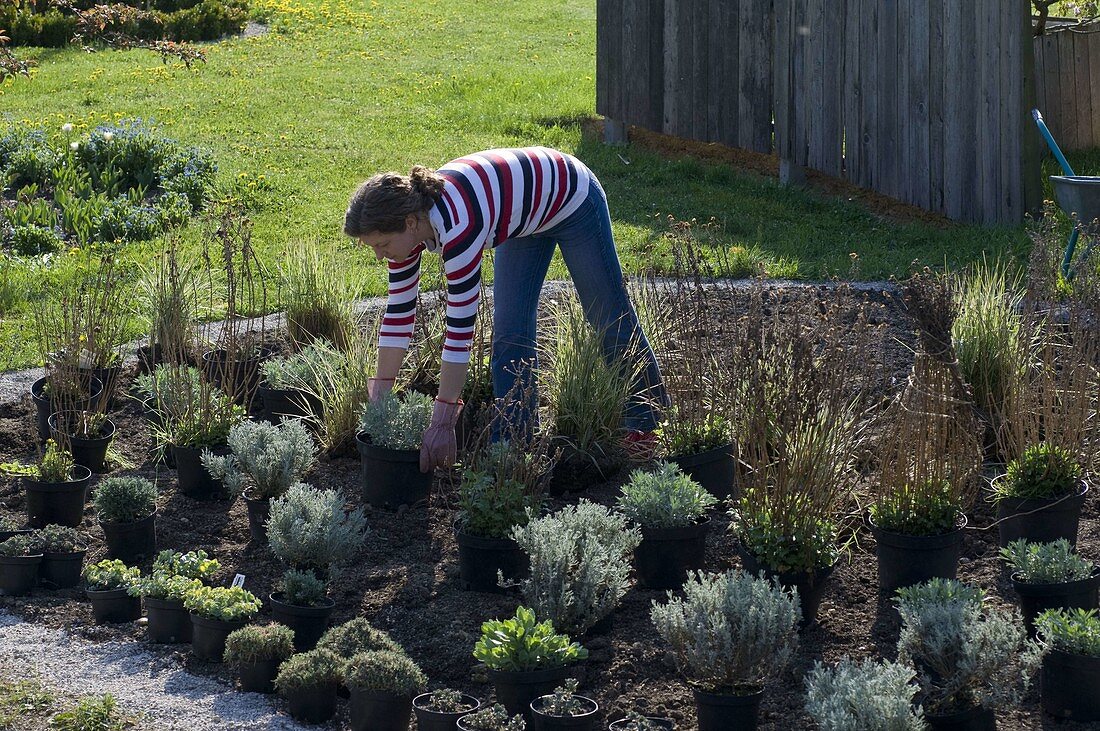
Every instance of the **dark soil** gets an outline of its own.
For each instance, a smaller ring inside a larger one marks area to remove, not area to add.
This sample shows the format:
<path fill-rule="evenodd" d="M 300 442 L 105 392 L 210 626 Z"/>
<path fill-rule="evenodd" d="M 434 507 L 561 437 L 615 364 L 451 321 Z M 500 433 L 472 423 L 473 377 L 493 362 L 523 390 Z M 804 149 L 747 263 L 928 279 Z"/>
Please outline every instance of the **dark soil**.
<path fill-rule="evenodd" d="M 512 615 L 517 597 L 466 592 L 460 589 L 453 527 L 455 497 L 446 480 L 439 480 L 430 502 L 391 512 L 366 507 L 372 531 L 357 562 L 334 579 L 330 594 L 337 604 L 334 623 L 361 615 L 393 635 L 428 673 L 433 687 L 451 686 L 486 700 L 493 692 L 471 654 L 483 620 Z M 820 621 L 803 632 L 797 662 L 768 689 L 762 709 L 763 728 L 778 730 L 810 728 L 802 709 L 803 676 L 817 660 L 895 656 L 896 620 L 879 600 L 873 544 L 868 534 L 833 573 L 820 610 Z M 137 402 L 118 399 L 111 414 L 118 426 L 115 448 L 138 467 L 113 473 L 138 474 L 157 481 L 162 496 L 158 520 L 159 547 L 183 550 L 204 549 L 223 563 L 218 582 L 227 585 L 236 573 L 246 574 L 246 587 L 266 599 L 283 570 L 266 547 L 250 543 L 244 502 L 195 502 L 176 493 L 174 472 L 153 462 L 151 438 Z M 617 612 L 609 635 L 585 640 L 591 658 L 578 669 L 584 694 L 598 700 L 609 722 L 631 709 L 675 719 L 682 730 L 696 727 L 692 695 L 677 673 L 669 653 L 651 628 L 648 615 L 651 602 L 664 599 L 664 593 L 631 589 Z M 34 622 L 68 629 L 91 639 L 145 639 L 140 625 L 96 626 L 82 591 L 35 591 L 31 598 L 0 598 L 0 607 Z M 959 578 L 986 587 L 995 605 L 1009 605 L 1014 592 L 997 558 L 996 534 L 990 505 L 982 500 L 971 516 Z M 911 327 L 899 305 L 881 292 L 849 295 L 851 305 L 866 298 L 875 309 L 873 321 L 888 328 L 880 358 L 883 392 L 890 392 L 905 378 L 910 362 Z M 0 461 L 33 457 L 34 409 L 28 395 L 18 402 L 0 405 Z M 358 459 L 323 459 L 308 480 L 316 486 L 341 490 L 351 506 L 360 504 Z M 812 287 L 771 288 L 768 299 L 783 317 L 816 318 L 823 289 Z M 723 570 L 740 565 L 725 513 L 717 513 L 708 542 L 707 565 L 709 570 Z M 1055 727 L 1039 713 L 1037 691 L 1033 690 L 1022 707 L 999 714 L 1001 730 Z M 575 485 L 576 490 L 552 501 L 552 508 L 583 496 L 609 506 L 615 500 L 617 485 Z M 1100 536 L 1094 499 L 1088 498 L 1079 545 L 1085 555 L 1097 560 L 1096 541 Z M 4 480 L 0 487 L 0 515 L 23 519 L 24 498 L 16 480 Z M 735 288 L 715 296 L 716 311 L 731 316 L 744 311 L 747 291 Z M 88 562 L 105 557 L 102 533 L 89 506 L 83 528 L 92 536 Z M 157 650 L 181 653 L 192 670 L 232 680 L 227 668 L 191 660 L 187 645 Z M 118 393 L 125 394 L 132 374 L 127 375 Z"/>

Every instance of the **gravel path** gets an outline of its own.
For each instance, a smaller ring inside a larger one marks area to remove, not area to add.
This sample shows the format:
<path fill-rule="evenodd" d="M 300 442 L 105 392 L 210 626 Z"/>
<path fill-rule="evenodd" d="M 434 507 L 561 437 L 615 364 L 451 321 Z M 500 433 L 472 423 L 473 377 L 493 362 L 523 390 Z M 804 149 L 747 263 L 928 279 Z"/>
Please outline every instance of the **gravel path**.
<path fill-rule="evenodd" d="M 9 675 L 35 674 L 54 689 L 75 696 L 112 693 L 125 713 L 143 717 L 142 728 L 170 731 L 292 731 L 323 728 L 302 726 L 277 710 L 274 697 L 237 691 L 215 679 L 186 672 L 175 657 L 149 652 L 141 643 L 93 642 L 76 638 L 61 630 L 54 630 L 27 623 L 7 613 L 0 613 L 0 656 Z"/>

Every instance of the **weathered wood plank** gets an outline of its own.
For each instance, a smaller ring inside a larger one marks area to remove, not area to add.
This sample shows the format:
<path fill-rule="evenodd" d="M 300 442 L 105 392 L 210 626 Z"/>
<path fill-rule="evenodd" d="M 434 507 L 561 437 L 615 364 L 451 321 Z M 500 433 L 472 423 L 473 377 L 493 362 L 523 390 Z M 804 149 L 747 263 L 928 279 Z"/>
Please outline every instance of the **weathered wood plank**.
<path fill-rule="evenodd" d="M 842 164 L 844 177 L 851 181 L 858 181 L 861 173 L 862 160 L 860 155 L 859 134 L 862 94 L 862 70 L 860 66 L 860 20 L 863 0 L 848 0 L 845 18 L 844 69 L 844 83 L 842 92 L 843 138 Z"/>
<path fill-rule="evenodd" d="M 755 36 L 760 33 L 760 28 L 755 26 L 756 18 L 756 0 L 738 0 L 737 30 L 739 38 L 738 73 L 735 90 L 737 97 L 738 120 L 737 125 L 737 146 L 747 149 L 753 149 L 753 132 L 752 128 L 754 108 L 758 102 L 754 97 L 751 75 L 754 69 L 756 48 L 754 41 Z"/>
<path fill-rule="evenodd" d="M 1080 149 L 1095 147 L 1098 141 L 1093 135 L 1093 101 L 1091 93 L 1091 72 L 1089 50 L 1090 35 L 1074 33 L 1075 95 L 1077 102 L 1077 110 L 1076 125 L 1078 138 L 1077 143 Z"/>
<path fill-rule="evenodd" d="M 878 173 L 877 190 L 889 196 L 897 197 L 900 191 L 899 161 L 897 152 L 899 148 L 898 86 L 897 82 L 898 66 L 897 46 L 898 28 L 898 7 L 896 2 L 884 2 L 880 8 L 878 38 L 878 105 L 877 118 L 879 154 L 877 159 Z"/>
<path fill-rule="evenodd" d="M 664 55 L 663 95 L 664 97 L 662 133 L 673 135 L 680 133 L 677 122 L 682 99 L 680 80 L 681 55 L 679 43 L 679 5 L 682 0 L 665 0 L 664 9 L 663 37 Z"/>
<path fill-rule="evenodd" d="M 991 23 L 991 32 L 978 32 L 983 37 L 979 79 L 984 79 L 981 95 L 978 169 L 981 193 L 980 202 L 980 220 L 996 221 L 1000 219 L 1002 208 L 1000 197 L 1001 179 L 1004 163 L 1001 153 L 1001 144 L 1004 133 L 1000 123 L 1000 114 L 1002 107 L 999 82 L 1001 66 L 1002 33 L 996 32 L 999 25 L 996 21 L 1004 11 L 1004 0 L 979 0 L 976 4 L 978 22 L 976 27 L 984 28 L 986 23 Z"/>
<path fill-rule="evenodd" d="M 910 97 L 910 81 L 911 73 L 910 64 L 913 0 L 897 4 L 897 16 L 895 53 L 897 74 L 896 79 L 897 130 L 896 135 L 897 181 L 894 195 L 900 200 L 908 202 L 912 200 L 912 177 L 911 140 L 914 121 Z"/>
<path fill-rule="evenodd" d="M 775 40 L 775 62 L 773 67 L 772 80 L 774 107 L 774 122 L 775 150 L 780 159 L 790 159 L 793 149 L 791 131 L 793 112 L 792 103 L 793 99 L 791 74 L 792 52 L 791 42 L 793 0 L 775 0 L 775 5 L 772 34 Z"/>
<path fill-rule="evenodd" d="M 757 21 L 758 31 L 756 38 L 756 50 L 757 66 L 754 77 L 754 95 L 761 101 L 754 109 L 754 150 L 767 154 L 773 151 L 773 141 L 772 124 L 774 103 L 771 80 L 775 53 L 775 42 L 774 35 L 768 31 L 773 25 L 774 5 L 773 0 L 760 0 L 760 10 Z"/>
<path fill-rule="evenodd" d="M 858 182 L 861 186 L 871 189 L 878 189 L 879 182 L 878 159 L 878 109 L 880 78 L 878 71 L 879 45 L 877 41 L 879 29 L 879 11 L 880 5 L 878 0 L 864 0 L 860 33 L 860 44 L 861 66 L 864 71 L 862 84 L 863 86 L 860 142 L 861 148 L 860 154 L 863 161 L 863 174 Z"/>
<path fill-rule="evenodd" d="M 1090 33 L 1085 35 L 1089 60 L 1090 76 L 1088 93 L 1091 100 L 1092 112 L 1090 123 L 1092 138 L 1094 146 L 1100 145 L 1100 33 Z"/>
<path fill-rule="evenodd" d="M 1068 31 L 1055 34 L 1060 45 L 1059 52 L 1059 64 L 1060 68 L 1059 81 L 1059 90 L 1062 113 L 1062 125 L 1064 129 L 1062 136 L 1069 149 L 1078 149 L 1079 145 L 1077 130 L 1077 100 L 1075 92 L 1076 87 L 1074 57 L 1074 34 Z"/>
<path fill-rule="evenodd" d="M 1024 159 L 1023 138 L 1026 129 L 1022 126 L 1029 112 L 1025 105 L 1022 92 L 1026 70 L 1024 64 L 1023 51 L 1026 39 L 1021 39 L 1021 23 L 1018 16 L 1010 12 L 1001 14 L 1002 66 L 1000 75 L 1002 120 L 1001 149 L 1002 166 L 1001 187 L 1001 209 L 997 220 L 1002 223 L 1012 223 L 1023 220 L 1023 163 Z M 1020 0 L 1011 0 L 1008 7 L 1020 7 Z M 1033 45 L 1027 45 L 1028 53 L 1032 52 Z M 1021 13 L 1026 13 L 1026 9 L 1021 9 Z M 1035 131 L 1029 130 L 1035 136 Z"/>
<path fill-rule="evenodd" d="M 824 89 L 824 116 L 826 125 L 824 155 L 824 172 L 840 178 L 842 171 L 843 143 L 843 97 L 846 68 L 845 63 L 846 17 L 854 0 L 835 0 L 827 5 L 832 9 L 826 12 L 827 29 L 825 39 L 824 71 L 827 82 Z"/>
<path fill-rule="evenodd" d="M 1040 144 L 1039 135 L 1034 133 L 1034 128 L 1029 115 L 1020 121 L 1023 129 L 1020 136 L 1022 148 L 1023 208 L 1026 214 L 1039 215 L 1042 205 L 1042 185 L 1040 175 Z M 1022 106 L 1027 116 L 1035 102 L 1036 84 L 1034 57 L 1031 52 L 1033 43 L 1030 16 L 1030 0 L 1018 0 L 1020 7 L 1027 9 L 1018 12 L 1020 26 L 1019 35 L 1023 72 L 1021 76 L 1022 86 Z"/>
<path fill-rule="evenodd" d="M 692 111 L 691 135 L 694 140 L 710 141 L 708 130 L 709 96 L 710 98 L 709 70 L 711 59 L 707 41 L 709 36 L 708 31 L 710 21 L 709 4 L 708 0 L 696 0 L 690 4 L 692 11 L 692 48 L 693 58 L 691 87 L 693 100 Z"/>
<path fill-rule="evenodd" d="M 909 69 L 907 139 L 908 157 L 906 166 L 907 190 L 907 201 L 925 208 L 929 208 L 931 197 L 929 144 L 931 123 L 929 110 L 930 72 L 930 0 L 912 0 L 910 8 L 906 33 L 909 39 L 907 65 Z"/>
<path fill-rule="evenodd" d="M 608 13 L 609 5 L 620 0 L 598 0 L 596 8 L 596 110 L 599 115 L 608 116 L 610 111 L 608 105 L 608 77 L 611 65 L 617 60 L 608 47 L 608 34 L 611 28 Z"/>
<path fill-rule="evenodd" d="M 954 0 L 930 0 L 929 9 L 929 75 L 928 104 L 929 126 L 929 209 L 935 211 L 944 211 L 944 150 L 945 144 L 944 125 L 945 64 L 944 53 L 944 20 L 945 4 Z"/>

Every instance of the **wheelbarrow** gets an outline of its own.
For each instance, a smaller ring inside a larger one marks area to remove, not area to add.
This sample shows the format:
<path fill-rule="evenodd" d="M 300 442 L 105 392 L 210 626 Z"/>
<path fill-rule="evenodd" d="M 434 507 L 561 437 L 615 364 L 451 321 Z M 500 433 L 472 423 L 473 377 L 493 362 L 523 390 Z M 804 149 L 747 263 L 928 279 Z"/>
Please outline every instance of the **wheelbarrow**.
<path fill-rule="evenodd" d="M 1032 109 L 1032 115 L 1041 133 L 1061 167 L 1064 174 L 1051 176 L 1056 201 L 1061 209 L 1068 215 L 1076 218 L 1076 224 L 1070 235 L 1061 266 L 1063 277 L 1068 280 L 1073 278 L 1076 269 L 1086 262 L 1096 242 L 1096 230 L 1088 234 L 1089 243 L 1077 258 L 1074 266 L 1074 256 L 1082 228 L 1091 226 L 1100 216 L 1100 176 L 1082 176 L 1076 175 L 1045 123 L 1039 109 Z"/>

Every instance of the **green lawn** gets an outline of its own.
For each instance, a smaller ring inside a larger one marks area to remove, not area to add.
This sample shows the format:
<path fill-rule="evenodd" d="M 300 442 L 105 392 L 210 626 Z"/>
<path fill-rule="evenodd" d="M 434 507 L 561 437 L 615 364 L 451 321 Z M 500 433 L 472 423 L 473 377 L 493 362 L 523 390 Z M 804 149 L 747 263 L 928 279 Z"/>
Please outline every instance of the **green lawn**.
<path fill-rule="evenodd" d="M 914 258 L 933 265 L 957 266 L 986 254 L 1020 254 L 1028 243 L 1022 229 L 987 229 L 890 223 L 845 200 L 779 187 L 776 181 L 693 160 L 669 160 L 640 148 L 608 149 L 582 134 L 582 122 L 595 115 L 595 0 L 474 0 L 428 3 L 418 0 L 261 0 L 272 22 L 271 34 L 206 46 L 208 61 L 189 70 L 144 52 L 23 51 L 40 60 L 33 79 L 14 79 L 0 86 L 0 108 L 12 119 L 44 124 L 54 130 L 69 121 L 85 132 L 100 121 L 137 117 L 154 120 L 164 134 L 214 150 L 223 184 L 265 178 L 253 215 L 255 239 L 268 262 L 277 262 L 288 240 L 311 239 L 339 242 L 348 267 L 368 271 L 364 295 L 384 291 L 380 265 L 342 240 L 340 230 L 348 196 L 359 181 L 382 169 L 406 171 L 415 163 L 438 165 L 470 151 L 498 146 L 543 144 L 575 152 L 597 172 L 607 189 L 624 264 L 630 273 L 661 265 L 666 216 L 719 220 L 719 245 L 749 248 L 772 275 L 816 279 L 849 272 L 850 252 L 859 253 L 862 278 L 878 279 L 906 272 Z M 0 329 L 0 369 L 32 364 L 37 360 L 25 334 L 26 308 L 17 285 L 14 300 L 0 307 L 9 311 Z M 148 260 L 156 245 L 130 246 L 124 258 L 136 262 Z M 59 277 L 71 264 L 54 264 Z M 559 265 L 551 275 L 565 276 Z"/>

